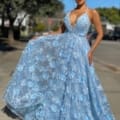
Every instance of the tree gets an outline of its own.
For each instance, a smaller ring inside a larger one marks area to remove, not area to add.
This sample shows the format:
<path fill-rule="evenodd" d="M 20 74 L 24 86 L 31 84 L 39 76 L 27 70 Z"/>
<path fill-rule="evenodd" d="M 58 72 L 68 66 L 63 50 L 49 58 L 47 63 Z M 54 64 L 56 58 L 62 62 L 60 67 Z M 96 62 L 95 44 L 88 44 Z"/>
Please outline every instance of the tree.
<path fill-rule="evenodd" d="M 52 16 L 55 15 L 56 8 L 58 12 L 59 11 L 63 9 L 63 4 L 58 0 L 1 0 L 0 3 L 0 10 L 2 21 L 2 31 L 4 26 L 4 21 L 6 17 L 9 21 L 9 28 L 8 39 L 10 44 L 12 44 L 14 41 L 13 33 L 14 23 L 19 13 L 23 11 L 26 13 L 23 18 L 19 22 L 19 27 L 20 27 L 23 20 L 26 15 L 28 14 L 33 16 L 37 14 Z"/>
<path fill-rule="evenodd" d="M 110 22 L 114 24 L 120 24 L 120 9 L 113 7 L 111 8 L 99 8 L 97 9 L 102 17 L 105 18 Z"/>
<path fill-rule="evenodd" d="M 10 1 L 6 0 L 1 0 L 0 5 L 0 9 L 1 7 L 0 11 L 2 14 L 2 30 L 4 30 L 4 20 L 7 19 L 9 20 L 9 28 L 8 32 L 9 30 L 8 35 L 8 39 L 10 44 L 12 44 L 14 40 L 13 30 L 14 26 L 13 27 L 14 21 L 15 21 L 17 17 L 19 12 L 21 11 L 22 7 L 23 0 L 22 1 L 16 0 L 8 0 Z"/>

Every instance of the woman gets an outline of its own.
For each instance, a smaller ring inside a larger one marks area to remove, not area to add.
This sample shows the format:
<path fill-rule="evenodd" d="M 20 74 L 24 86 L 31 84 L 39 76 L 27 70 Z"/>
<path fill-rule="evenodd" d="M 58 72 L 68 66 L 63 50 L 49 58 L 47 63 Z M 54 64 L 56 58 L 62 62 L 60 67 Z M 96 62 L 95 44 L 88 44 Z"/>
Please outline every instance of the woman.
<path fill-rule="evenodd" d="M 21 119 L 24 120 L 115 120 L 104 92 L 100 82 L 95 72 L 92 60 L 93 60 L 93 54 L 96 48 L 99 44 L 103 36 L 103 33 L 99 16 L 98 11 L 90 9 L 86 6 L 85 0 L 76 0 L 77 6 L 75 9 L 67 14 L 64 19 L 64 22 L 58 31 L 51 33 L 52 35 L 43 36 L 30 41 L 23 52 L 14 74 L 5 92 L 4 97 L 6 103 L 6 107 L 4 108 L 4 112 L 9 112 L 13 113 Z M 94 24 L 98 34 L 96 40 L 90 49 L 90 47 L 86 36 L 91 23 Z"/>

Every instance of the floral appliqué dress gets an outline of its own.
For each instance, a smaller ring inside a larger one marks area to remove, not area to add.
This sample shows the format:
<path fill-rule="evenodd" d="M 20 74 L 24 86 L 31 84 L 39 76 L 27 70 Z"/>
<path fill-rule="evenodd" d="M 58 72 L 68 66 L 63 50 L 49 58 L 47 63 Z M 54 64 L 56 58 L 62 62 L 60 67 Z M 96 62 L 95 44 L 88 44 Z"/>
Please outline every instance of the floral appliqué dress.
<path fill-rule="evenodd" d="M 63 34 L 53 35 L 42 36 L 35 39 L 37 40 L 30 40 L 23 51 L 12 78 L 9 82 L 3 96 L 6 104 L 10 110 L 20 117 L 23 120 L 115 120 L 114 116 L 110 108 L 110 106 L 99 79 L 95 71 L 94 64 L 89 65 L 88 57 L 87 55 L 90 48 L 88 41 L 86 38 L 87 33 L 91 23 L 87 11 L 78 18 L 76 23 L 73 27 L 70 23 L 69 13 L 65 15 L 64 22 L 66 26 L 66 30 Z"/>

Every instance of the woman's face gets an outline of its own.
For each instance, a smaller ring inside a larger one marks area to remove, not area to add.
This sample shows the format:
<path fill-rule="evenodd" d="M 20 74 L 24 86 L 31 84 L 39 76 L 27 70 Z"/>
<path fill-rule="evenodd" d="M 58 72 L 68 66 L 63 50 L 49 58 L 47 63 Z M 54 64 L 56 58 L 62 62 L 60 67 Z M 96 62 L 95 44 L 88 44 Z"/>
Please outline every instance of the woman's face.
<path fill-rule="evenodd" d="M 75 0 L 77 4 L 77 5 L 81 5 L 85 3 L 85 0 Z"/>

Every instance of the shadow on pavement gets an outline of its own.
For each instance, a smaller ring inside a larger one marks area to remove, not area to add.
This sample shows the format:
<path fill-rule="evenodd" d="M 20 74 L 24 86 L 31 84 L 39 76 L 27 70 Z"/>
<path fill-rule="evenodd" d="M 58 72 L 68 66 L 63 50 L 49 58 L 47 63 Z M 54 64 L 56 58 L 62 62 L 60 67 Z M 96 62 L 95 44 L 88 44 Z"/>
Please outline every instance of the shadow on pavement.
<path fill-rule="evenodd" d="M 14 40 L 16 41 L 12 44 L 14 45 L 9 45 L 8 41 L 5 39 L 0 38 L 0 51 L 3 52 L 9 52 L 17 50 L 21 50 L 21 48 L 20 48 L 22 44 L 23 43 L 27 43 L 29 41 L 27 40 Z"/>
<path fill-rule="evenodd" d="M 17 48 L 9 45 L 5 40 L 0 39 L 0 51 L 4 52 L 8 51 L 12 51 L 17 50 Z"/>
<path fill-rule="evenodd" d="M 10 46 L 7 44 L 1 44 L 0 42 L 0 51 L 4 51 L 2 52 L 8 51 L 12 51 L 17 50 L 17 48 Z"/>

